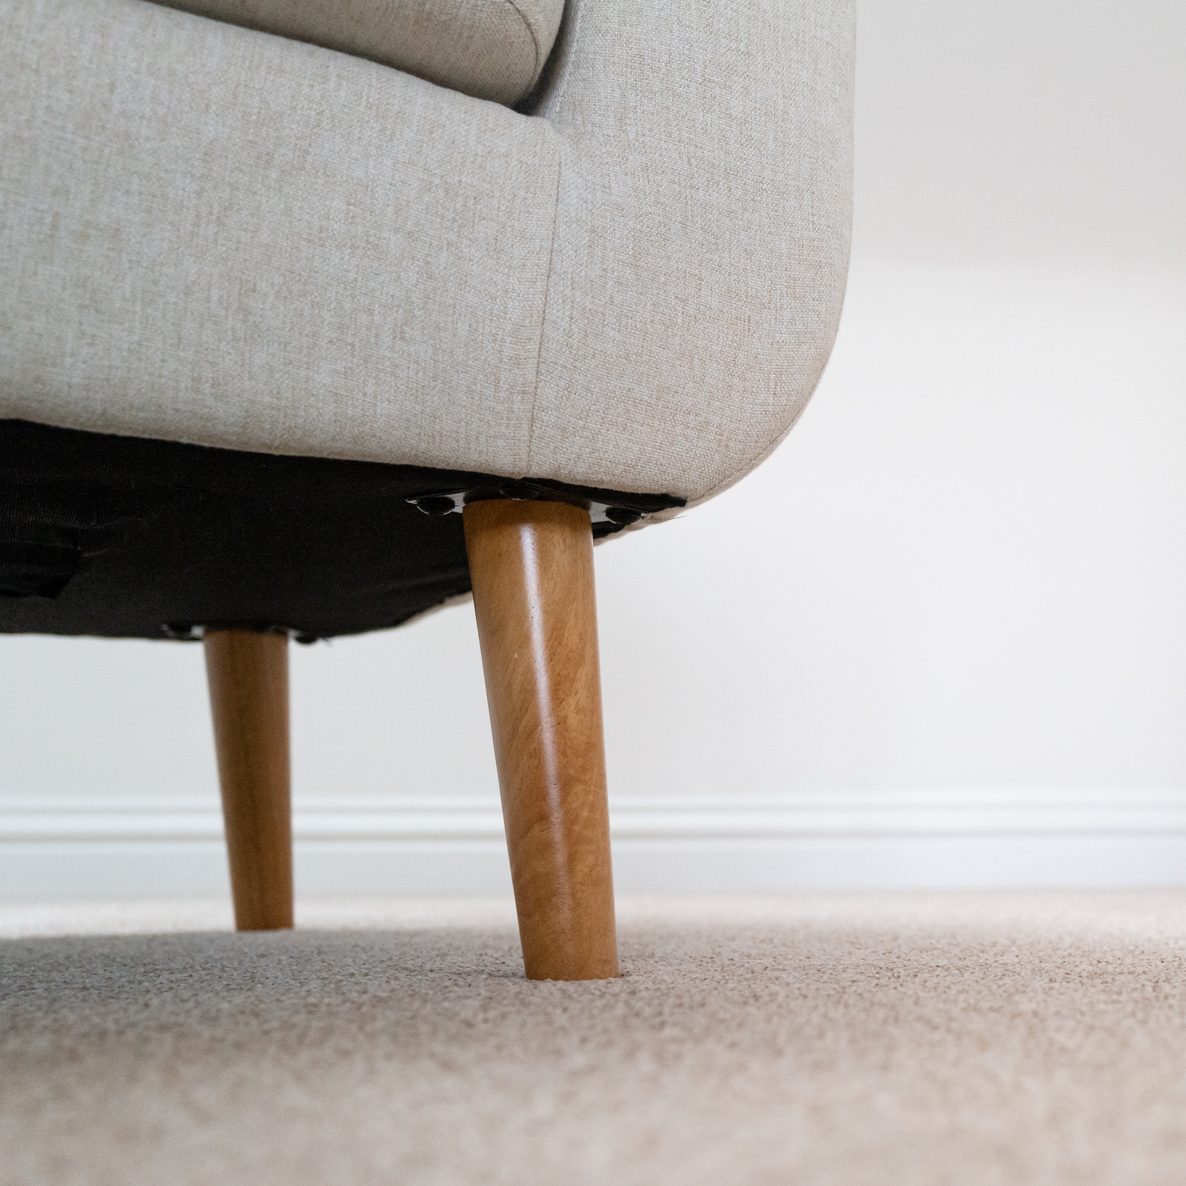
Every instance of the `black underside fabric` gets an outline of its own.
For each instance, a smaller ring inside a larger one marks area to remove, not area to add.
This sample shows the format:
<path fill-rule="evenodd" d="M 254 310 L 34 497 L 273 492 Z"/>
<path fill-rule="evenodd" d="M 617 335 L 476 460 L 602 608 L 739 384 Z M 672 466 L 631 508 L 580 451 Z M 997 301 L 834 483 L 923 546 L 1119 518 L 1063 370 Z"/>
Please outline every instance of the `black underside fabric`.
<path fill-rule="evenodd" d="M 70 430 L 0 419 L 0 632 L 154 638 L 185 637 L 204 625 L 284 629 L 306 640 L 392 627 L 470 588 L 460 514 L 428 516 L 406 500 L 438 492 L 496 488 L 507 479 L 468 472 L 261 454 Z M 674 497 L 625 494 L 536 482 L 540 495 L 590 499 L 635 511 L 650 512 L 682 504 Z M 607 522 L 593 528 L 599 536 L 619 529 Z"/>

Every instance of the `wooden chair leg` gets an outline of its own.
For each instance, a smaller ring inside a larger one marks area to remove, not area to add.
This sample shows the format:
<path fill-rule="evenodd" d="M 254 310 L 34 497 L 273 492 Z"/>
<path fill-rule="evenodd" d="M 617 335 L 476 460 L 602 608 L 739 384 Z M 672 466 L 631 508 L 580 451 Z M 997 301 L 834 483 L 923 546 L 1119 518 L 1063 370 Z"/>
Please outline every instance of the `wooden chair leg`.
<path fill-rule="evenodd" d="M 589 513 L 571 505 L 538 501 L 491 500 L 469 504 L 464 510 L 464 524 L 525 968 L 528 978 L 567 980 L 608 978 L 618 975 L 600 695 L 591 531 Z"/>
<path fill-rule="evenodd" d="M 218 762 L 236 927 L 241 931 L 287 928 L 293 926 L 293 895 L 290 784 L 287 639 L 283 634 L 236 630 L 208 631 L 204 644 Z"/>

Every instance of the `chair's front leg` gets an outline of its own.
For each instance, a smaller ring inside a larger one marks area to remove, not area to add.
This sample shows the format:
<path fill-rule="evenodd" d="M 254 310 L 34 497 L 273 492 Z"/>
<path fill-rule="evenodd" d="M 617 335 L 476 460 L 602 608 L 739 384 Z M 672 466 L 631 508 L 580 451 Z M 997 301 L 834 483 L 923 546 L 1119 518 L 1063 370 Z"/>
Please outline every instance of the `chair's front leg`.
<path fill-rule="evenodd" d="M 618 974 L 605 776 L 590 517 L 583 509 L 555 502 L 494 500 L 468 504 L 464 511 L 464 524 L 526 974 L 529 978 L 568 980 L 608 978 Z"/>
<path fill-rule="evenodd" d="M 205 633 L 205 651 L 222 797 L 236 927 L 240 930 L 286 929 L 293 925 L 293 895 L 290 784 L 287 639 L 284 634 L 234 630 L 215 630 Z"/>

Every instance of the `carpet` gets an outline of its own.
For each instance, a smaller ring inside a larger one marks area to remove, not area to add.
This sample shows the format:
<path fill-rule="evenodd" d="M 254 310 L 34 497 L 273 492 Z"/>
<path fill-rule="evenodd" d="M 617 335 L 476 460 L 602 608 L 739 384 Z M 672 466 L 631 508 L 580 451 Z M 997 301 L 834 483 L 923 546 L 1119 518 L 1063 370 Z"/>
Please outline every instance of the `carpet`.
<path fill-rule="evenodd" d="M 231 935 L 226 905 L 51 906 L 0 910 L 0 1180 L 5 1186 L 394 1184 L 928 1186 L 1182 1186 L 1186 1181 L 1186 892 L 903 894 L 624 902 L 621 911 L 623 979 L 574 985 L 522 981 L 509 902 L 306 904 L 296 933 Z"/>

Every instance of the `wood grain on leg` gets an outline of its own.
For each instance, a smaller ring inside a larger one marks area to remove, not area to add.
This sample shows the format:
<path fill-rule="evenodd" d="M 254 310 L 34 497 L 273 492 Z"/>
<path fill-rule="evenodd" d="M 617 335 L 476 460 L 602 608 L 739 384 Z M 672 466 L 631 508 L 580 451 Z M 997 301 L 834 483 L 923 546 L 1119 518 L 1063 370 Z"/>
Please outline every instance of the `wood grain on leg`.
<path fill-rule="evenodd" d="M 205 635 L 205 650 L 228 851 L 236 927 L 241 931 L 287 928 L 293 926 L 293 896 L 290 785 L 287 639 L 283 634 L 236 630 L 213 630 Z"/>
<path fill-rule="evenodd" d="M 618 975 L 603 743 L 590 518 L 583 509 L 555 502 L 495 500 L 472 503 L 464 509 L 464 524 L 526 974 L 531 979 L 598 979 Z"/>

